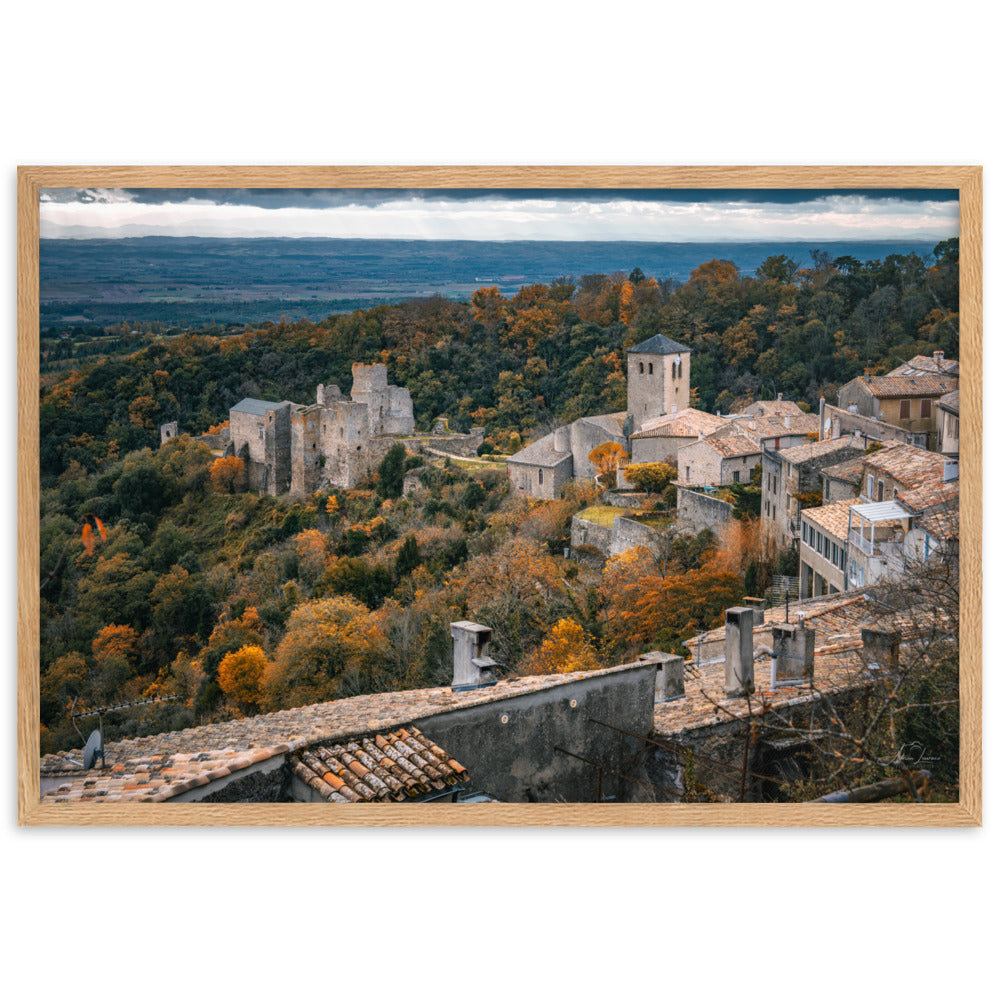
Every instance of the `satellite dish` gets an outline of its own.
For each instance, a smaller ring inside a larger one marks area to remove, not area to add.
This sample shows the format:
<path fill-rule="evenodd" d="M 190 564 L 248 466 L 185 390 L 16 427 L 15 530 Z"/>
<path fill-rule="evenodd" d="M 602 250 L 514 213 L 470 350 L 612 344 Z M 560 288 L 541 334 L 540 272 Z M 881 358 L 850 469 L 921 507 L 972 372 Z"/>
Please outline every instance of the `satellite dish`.
<path fill-rule="evenodd" d="M 84 758 L 83 763 L 84 769 L 89 770 L 93 767 L 96 759 L 99 755 L 103 767 L 104 761 L 104 751 L 101 733 L 99 729 L 93 731 L 88 739 L 84 749 Z"/>

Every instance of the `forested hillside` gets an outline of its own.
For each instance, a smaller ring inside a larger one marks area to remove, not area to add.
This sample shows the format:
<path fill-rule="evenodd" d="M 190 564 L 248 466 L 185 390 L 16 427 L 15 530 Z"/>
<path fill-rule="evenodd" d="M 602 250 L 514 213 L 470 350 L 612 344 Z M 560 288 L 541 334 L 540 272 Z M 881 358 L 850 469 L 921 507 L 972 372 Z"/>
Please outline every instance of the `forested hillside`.
<path fill-rule="evenodd" d="M 41 395 L 42 750 L 80 744 L 68 710 L 162 694 L 178 695 L 167 707 L 107 720 L 112 731 L 147 730 L 375 690 L 445 682 L 450 678 L 449 620 L 471 617 L 497 628 L 496 658 L 510 670 L 609 664 L 650 645 L 673 649 L 743 593 L 753 527 L 745 525 L 718 551 L 706 544 L 677 545 L 670 560 L 620 557 L 598 572 L 562 559 L 570 516 L 595 497 L 583 486 L 553 504 L 509 497 L 503 468 L 428 467 L 418 493 L 400 497 L 401 453 L 364 490 L 325 492 L 300 503 L 236 492 L 236 481 L 211 474 L 213 457 L 206 446 L 183 435 L 160 449 L 158 425 L 175 419 L 192 436 L 226 421 L 230 406 L 245 396 L 309 402 L 319 381 L 349 389 L 351 362 L 385 361 L 391 381 L 410 389 L 418 429 L 445 415 L 457 430 L 477 423 L 488 430 L 484 451 L 508 452 L 558 422 L 625 408 L 624 350 L 659 331 L 692 347 L 693 406 L 725 410 L 778 392 L 811 406 L 867 367 L 886 370 L 916 353 L 958 356 L 957 240 L 940 244 L 930 267 L 914 255 L 877 261 L 770 258 L 748 279 L 725 261 L 709 260 L 680 287 L 642 275 L 591 275 L 523 288 L 510 299 L 484 288 L 463 304 L 436 298 L 361 311 L 320 322 L 279 323 L 233 336 L 186 335 L 160 338 L 130 356 L 90 361 L 46 383 Z"/>

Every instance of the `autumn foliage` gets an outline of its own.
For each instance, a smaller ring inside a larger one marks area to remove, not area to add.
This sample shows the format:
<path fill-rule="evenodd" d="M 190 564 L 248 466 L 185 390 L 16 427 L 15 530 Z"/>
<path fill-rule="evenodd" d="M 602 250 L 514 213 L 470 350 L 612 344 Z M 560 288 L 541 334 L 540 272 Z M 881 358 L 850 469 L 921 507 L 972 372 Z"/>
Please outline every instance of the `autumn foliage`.
<path fill-rule="evenodd" d="M 218 492 L 232 494 L 241 491 L 246 488 L 246 469 L 243 460 L 235 456 L 227 456 L 215 460 L 210 467 L 210 477 L 213 488 Z"/>
<path fill-rule="evenodd" d="M 260 647 L 255 645 L 245 645 L 235 652 L 229 653 L 223 658 L 218 668 L 218 683 L 223 692 L 234 700 L 243 711 L 257 709 L 261 698 L 261 685 L 265 672 L 269 665 L 266 655 Z"/>
<path fill-rule="evenodd" d="M 591 639 L 579 623 L 569 619 L 560 619 L 552 627 L 551 631 L 533 655 L 529 657 L 524 669 L 526 673 L 533 674 L 566 673 L 597 669 L 602 666 Z"/>

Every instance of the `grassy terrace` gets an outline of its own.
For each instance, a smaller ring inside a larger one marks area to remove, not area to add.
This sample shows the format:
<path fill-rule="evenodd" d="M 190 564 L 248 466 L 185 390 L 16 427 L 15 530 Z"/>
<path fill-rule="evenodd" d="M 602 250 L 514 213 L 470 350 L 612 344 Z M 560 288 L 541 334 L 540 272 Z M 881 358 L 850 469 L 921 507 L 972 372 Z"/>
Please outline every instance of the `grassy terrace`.
<path fill-rule="evenodd" d="M 607 505 L 599 505 L 582 510 L 577 516 L 583 519 L 605 527 L 613 527 L 614 517 L 628 513 L 621 508 Z"/>

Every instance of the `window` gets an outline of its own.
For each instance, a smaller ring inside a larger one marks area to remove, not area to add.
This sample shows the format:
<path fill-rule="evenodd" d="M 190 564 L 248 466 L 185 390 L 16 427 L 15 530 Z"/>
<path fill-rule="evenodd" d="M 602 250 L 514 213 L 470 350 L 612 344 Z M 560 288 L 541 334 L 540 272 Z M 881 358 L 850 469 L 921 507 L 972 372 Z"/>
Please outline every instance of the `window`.
<path fill-rule="evenodd" d="M 743 456 L 742 462 L 744 466 L 745 465 L 747 464 L 747 456 Z"/>
<path fill-rule="evenodd" d="M 678 360 L 677 365 L 677 372 L 676 376 L 678 379 L 682 377 L 682 362 Z"/>
<path fill-rule="evenodd" d="M 740 473 L 738 470 L 734 470 L 733 475 L 733 482 L 737 484 L 740 480 Z"/>
<path fill-rule="evenodd" d="M 539 484 L 543 484 L 543 470 L 539 468 L 538 473 L 538 480 Z"/>
<path fill-rule="evenodd" d="M 685 479 L 686 481 L 690 481 L 690 467 L 686 465 L 685 470 Z"/>
<path fill-rule="evenodd" d="M 639 364 L 639 373 L 642 374 L 644 373 L 644 363 L 640 361 Z"/>
<path fill-rule="evenodd" d="M 931 399 L 922 399 L 920 404 L 921 406 L 920 413 L 921 419 L 928 419 L 931 415 Z"/>
<path fill-rule="evenodd" d="M 867 478 L 867 497 L 870 501 L 872 499 L 874 492 L 874 475 L 869 474 Z"/>
<path fill-rule="evenodd" d="M 878 480 L 877 495 L 877 501 L 882 502 L 884 498 L 884 481 L 881 479 Z"/>
<path fill-rule="evenodd" d="M 831 555 L 830 548 L 830 541 L 828 537 L 824 537 L 823 554 L 825 559 L 829 560 Z"/>
<path fill-rule="evenodd" d="M 906 399 L 907 400 L 901 400 L 899 406 L 899 415 L 900 419 L 908 419 L 910 416 L 910 400 Z"/>
<path fill-rule="evenodd" d="M 830 487 L 829 480 L 826 480 L 824 486 L 824 495 L 825 499 L 829 499 L 830 495 Z"/>

